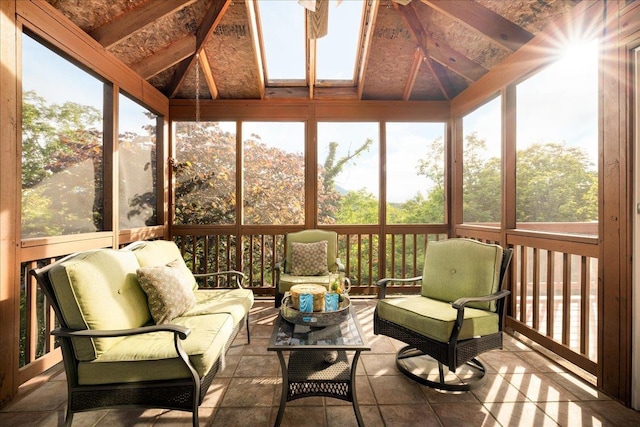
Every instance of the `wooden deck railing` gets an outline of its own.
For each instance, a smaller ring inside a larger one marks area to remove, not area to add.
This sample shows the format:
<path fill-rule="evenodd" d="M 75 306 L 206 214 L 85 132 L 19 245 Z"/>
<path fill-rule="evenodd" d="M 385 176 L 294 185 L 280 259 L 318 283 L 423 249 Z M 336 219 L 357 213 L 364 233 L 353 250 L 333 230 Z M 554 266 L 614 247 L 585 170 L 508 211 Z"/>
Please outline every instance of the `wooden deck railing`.
<path fill-rule="evenodd" d="M 564 228 L 556 224 L 552 231 L 533 231 L 530 227 L 506 232 L 507 245 L 515 249 L 509 285 L 512 292 L 506 322 L 506 326 L 534 341 L 588 372 L 596 376 L 597 362 L 597 309 L 598 297 L 597 278 L 599 250 L 597 237 L 586 235 L 596 231 L 593 224 L 569 224 Z M 500 241 L 500 231 L 459 225 L 456 229 L 456 235 L 487 241 Z M 558 234 L 562 229 L 586 234 Z"/>
<path fill-rule="evenodd" d="M 499 244 L 505 236 L 507 245 L 516 248 L 508 287 L 512 290 L 506 325 L 549 349 L 590 373 L 595 374 L 597 363 L 597 286 L 598 240 L 593 237 L 524 230 L 502 232 L 496 228 L 477 226 L 456 226 L 454 230 L 455 235 Z M 274 265 L 284 258 L 284 235 L 294 229 L 269 227 L 262 230 L 256 227 L 236 235 L 234 227 L 176 227 L 173 234 L 187 263 L 195 273 L 241 270 L 257 296 L 274 296 Z M 336 227 L 339 238 L 339 257 L 345 266 L 352 284 L 351 295 L 377 295 L 376 281 L 384 277 L 414 277 L 421 274 L 425 247 L 428 242 L 446 238 L 446 226 L 392 226 L 380 233 L 378 226 Z M 55 327 L 53 313 L 32 279 L 23 276 L 21 315 L 21 338 L 23 353 L 21 359 L 21 380 L 26 381 L 31 375 L 60 360 L 60 356 L 48 332 Z M 36 266 L 51 262 L 54 258 L 48 257 L 36 260 L 24 260 L 22 264 L 23 273 Z M 390 293 L 417 293 L 419 284 L 403 285 L 395 284 Z M 223 276 L 202 285 L 214 287 L 226 285 L 227 278 Z"/>

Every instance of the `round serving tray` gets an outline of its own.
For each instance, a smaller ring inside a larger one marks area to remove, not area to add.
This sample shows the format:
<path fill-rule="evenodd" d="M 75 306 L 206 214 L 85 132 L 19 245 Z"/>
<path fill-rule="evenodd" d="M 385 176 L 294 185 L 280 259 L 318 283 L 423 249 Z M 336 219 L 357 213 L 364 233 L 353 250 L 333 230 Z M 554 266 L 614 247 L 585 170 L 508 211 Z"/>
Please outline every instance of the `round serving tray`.
<path fill-rule="evenodd" d="M 339 307 L 337 311 L 327 312 L 301 312 L 292 306 L 290 295 L 288 294 L 282 299 L 281 310 L 281 314 L 284 319 L 291 323 L 316 327 L 323 327 L 338 324 L 347 319 L 351 303 L 349 297 L 345 294 L 343 301 L 339 303 Z"/>

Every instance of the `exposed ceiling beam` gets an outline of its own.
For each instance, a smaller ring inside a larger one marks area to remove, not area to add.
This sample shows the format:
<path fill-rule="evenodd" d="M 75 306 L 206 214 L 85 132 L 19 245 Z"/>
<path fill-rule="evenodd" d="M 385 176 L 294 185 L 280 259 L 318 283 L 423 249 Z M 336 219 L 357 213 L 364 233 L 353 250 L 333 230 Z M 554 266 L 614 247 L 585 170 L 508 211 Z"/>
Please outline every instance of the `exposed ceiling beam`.
<path fill-rule="evenodd" d="M 516 50 L 532 39 L 534 35 L 518 25 L 478 3 L 466 1 L 436 0 L 422 0 L 423 3 L 479 32 L 490 39 L 512 51 Z"/>
<path fill-rule="evenodd" d="M 317 47 L 317 43 L 316 39 L 307 39 L 307 50 L 308 54 L 307 67 L 307 75 L 309 91 L 309 99 L 314 99 L 314 89 L 316 78 L 316 69 Z M 305 12 L 305 16 L 307 15 Z"/>
<path fill-rule="evenodd" d="M 265 76 L 263 62 L 263 46 L 260 40 L 258 25 L 258 12 L 253 1 L 247 1 L 246 5 L 249 22 L 249 26 L 255 52 L 255 63 L 258 76 L 258 86 L 260 94 L 260 98 L 264 100 L 265 94 Z"/>
<path fill-rule="evenodd" d="M 212 99 L 217 99 L 219 95 L 218 89 L 210 67 L 210 63 L 207 55 L 206 50 L 202 50 L 199 55 L 198 61 L 203 75 L 208 88 Z"/>
<path fill-rule="evenodd" d="M 411 94 L 418 74 L 422 63 L 424 58 L 424 56 L 421 49 L 418 46 L 415 50 L 412 64 L 410 73 L 409 73 L 403 94 L 403 100 L 409 100 Z"/>
<path fill-rule="evenodd" d="M 132 65 L 131 68 L 139 74 L 142 78 L 146 80 L 167 69 L 192 55 L 195 50 L 196 44 L 196 37 L 191 34 L 180 39 L 149 56 Z"/>
<path fill-rule="evenodd" d="M 479 64 L 457 51 L 453 49 L 443 40 L 434 40 L 432 34 L 428 35 L 421 22 L 414 8 L 414 4 L 403 6 L 393 2 L 392 5 L 404 20 L 416 43 L 423 51 L 424 56 L 429 57 L 436 61 L 468 80 L 472 81 L 476 81 L 489 71 Z"/>
<path fill-rule="evenodd" d="M 169 98 L 173 98 L 176 94 L 184 79 L 188 71 L 195 61 L 196 56 L 202 49 L 206 40 L 213 32 L 221 20 L 224 14 L 233 0 L 214 0 L 211 4 L 204 17 L 196 34 L 196 47 L 192 56 L 184 60 L 177 66 L 172 79 L 166 89 L 166 94 Z"/>
<path fill-rule="evenodd" d="M 357 99 L 362 99 L 362 96 L 364 89 L 365 72 L 368 64 L 369 52 L 372 42 L 372 37 L 379 7 L 379 0 L 372 0 L 370 4 L 366 4 L 366 7 L 370 7 L 365 12 L 364 22 L 362 26 L 364 33 L 362 37 L 361 45 L 359 51 L 359 63 L 357 73 Z"/>
<path fill-rule="evenodd" d="M 155 21 L 163 17 L 171 14 L 195 2 L 197 0 L 182 0 L 162 1 L 150 0 L 137 8 L 121 15 L 109 22 L 93 30 L 90 35 L 102 45 L 107 48 L 116 44 L 127 37 L 151 24 Z"/>

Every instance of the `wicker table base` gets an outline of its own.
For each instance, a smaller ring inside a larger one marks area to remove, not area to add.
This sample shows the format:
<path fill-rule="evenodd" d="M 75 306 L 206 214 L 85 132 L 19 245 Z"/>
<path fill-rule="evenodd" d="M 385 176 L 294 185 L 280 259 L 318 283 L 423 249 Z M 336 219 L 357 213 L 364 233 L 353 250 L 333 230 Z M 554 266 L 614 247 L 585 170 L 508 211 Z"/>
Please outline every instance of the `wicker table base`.
<path fill-rule="evenodd" d="M 360 351 L 356 351 L 350 366 L 346 351 L 338 351 L 337 360 L 333 363 L 327 363 L 324 359 L 324 351 L 301 350 L 303 351 L 291 351 L 288 366 L 282 351 L 277 351 L 283 375 L 283 387 L 280 405 L 275 425 L 279 426 L 283 418 L 286 402 L 310 396 L 326 396 L 352 402 L 356 418 L 359 426 L 364 426 L 357 401 L 355 390 L 355 373 Z"/>

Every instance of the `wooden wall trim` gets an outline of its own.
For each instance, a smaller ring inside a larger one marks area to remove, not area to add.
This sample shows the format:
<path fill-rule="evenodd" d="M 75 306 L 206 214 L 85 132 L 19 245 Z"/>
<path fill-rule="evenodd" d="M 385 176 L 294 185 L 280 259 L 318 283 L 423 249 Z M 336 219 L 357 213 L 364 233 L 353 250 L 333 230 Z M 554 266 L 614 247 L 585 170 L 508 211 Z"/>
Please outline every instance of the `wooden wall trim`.
<path fill-rule="evenodd" d="M 16 225 L 19 221 L 18 212 L 19 201 L 16 176 L 18 176 L 17 162 L 18 108 L 18 89 L 17 84 L 18 66 L 16 53 L 19 45 L 19 31 L 15 23 L 15 1 L 0 1 L 0 76 L 0 152 L 0 213 L 0 228 L 1 232 L 0 241 L 0 326 L 0 389 L 0 407 L 12 400 L 17 391 L 17 361 L 19 341 L 19 289 L 15 284 L 19 282 L 19 271 L 16 260 L 17 246 Z"/>
<path fill-rule="evenodd" d="M 241 120 L 271 120 L 302 121 L 314 118 L 318 120 L 346 121 L 361 120 L 388 120 L 446 122 L 450 115 L 448 102 L 440 101 L 343 101 L 339 100 L 327 101 L 305 100 L 200 100 L 200 120 L 230 121 Z M 195 120 L 195 100 L 170 99 L 170 115 L 172 120 Z"/>

